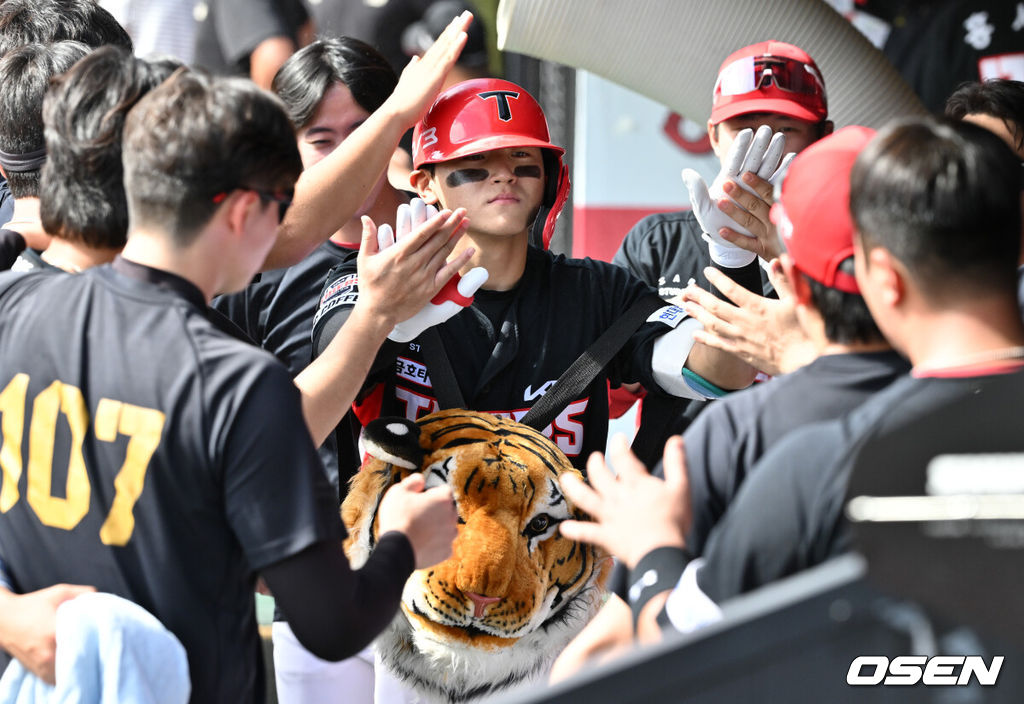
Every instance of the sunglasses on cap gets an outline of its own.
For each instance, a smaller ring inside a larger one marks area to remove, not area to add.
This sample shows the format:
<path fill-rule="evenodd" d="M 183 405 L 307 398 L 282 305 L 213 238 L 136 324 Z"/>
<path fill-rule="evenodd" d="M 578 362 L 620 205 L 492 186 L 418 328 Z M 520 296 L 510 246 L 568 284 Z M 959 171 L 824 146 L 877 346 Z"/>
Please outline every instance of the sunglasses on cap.
<path fill-rule="evenodd" d="M 293 200 L 293 196 L 291 192 L 277 191 L 271 191 L 245 186 L 239 186 L 230 190 L 247 190 L 256 193 L 264 206 L 271 202 L 276 202 L 278 205 L 278 223 L 283 222 L 286 213 Z M 212 202 L 216 204 L 223 202 L 230 191 L 222 191 L 213 196 Z"/>
<path fill-rule="evenodd" d="M 720 71 L 715 90 L 724 96 L 741 95 L 761 89 L 772 82 L 779 89 L 786 92 L 808 95 L 818 95 L 825 99 L 825 89 L 823 80 L 814 67 L 798 60 L 784 57 L 772 56 L 744 57 L 730 63 Z"/>

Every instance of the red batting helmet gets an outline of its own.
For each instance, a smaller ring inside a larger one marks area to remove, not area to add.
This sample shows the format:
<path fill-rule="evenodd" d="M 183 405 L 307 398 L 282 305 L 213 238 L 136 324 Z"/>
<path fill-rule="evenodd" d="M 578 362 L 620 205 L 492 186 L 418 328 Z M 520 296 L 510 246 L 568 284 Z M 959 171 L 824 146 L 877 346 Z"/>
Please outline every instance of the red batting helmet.
<path fill-rule="evenodd" d="M 563 149 L 551 143 L 546 120 L 540 106 L 534 98 L 520 86 L 505 80 L 486 78 L 462 82 L 442 93 L 415 127 L 413 137 L 413 165 L 417 170 L 426 164 L 444 162 L 483 152 L 510 147 L 537 147 L 543 150 L 547 178 L 542 208 L 531 230 L 531 242 L 547 248 L 553 233 L 555 222 L 567 198 L 569 186 L 568 169 L 562 162 Z"/>

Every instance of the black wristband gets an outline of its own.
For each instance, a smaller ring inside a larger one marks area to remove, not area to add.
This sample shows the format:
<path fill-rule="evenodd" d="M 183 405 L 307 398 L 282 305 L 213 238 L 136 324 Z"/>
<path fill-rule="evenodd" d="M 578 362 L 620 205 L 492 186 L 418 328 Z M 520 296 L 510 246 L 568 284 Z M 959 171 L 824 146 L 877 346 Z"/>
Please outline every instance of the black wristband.
<path fill-rule="evenodd" d="M 642 557 L 630 572 L 629 581 L 628 599 L 633 615 L 634 631 L 644 606 L 656 595 L 675 587 L 688 564 L 693 558 L 684 548 L 667 546 L 653 549 Z"/>
<path fill-rule="evenodd" d="M 712 262 L 712 266 L 748 290 L 758 295 L 763 295 L 763 285 L 759 260 L 755 258 L 752 262 L 742 267 L 736 268 L 730 268 L 719 265 Z M 727 296 L 712 285 L 710 290 L 716 296 L 728 302 L 733 302 Z"/>

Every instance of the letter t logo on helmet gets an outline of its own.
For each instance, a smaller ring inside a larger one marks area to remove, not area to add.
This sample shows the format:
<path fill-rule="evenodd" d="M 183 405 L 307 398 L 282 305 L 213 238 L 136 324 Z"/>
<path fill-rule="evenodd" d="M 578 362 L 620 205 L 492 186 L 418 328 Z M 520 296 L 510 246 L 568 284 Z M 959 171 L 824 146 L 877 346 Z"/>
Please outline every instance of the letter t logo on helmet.
<path fill-rule="evenodd" d="M 554 231 L 554 224 L 567 198 L 569 186 L 568 170 L 562 162 L 563 149 L 551 143 L 544 113 L 533 96 L 516 84 L 504 80 L 486 78 L 461 82 L 442 93 L 413 130 L 413 167 L 418 169 L 427 164 L 449 161 L 484 152 L 511 147 L 536 147 L 544 150 L 546 182 L 542 207 L 531 231 L 531 243 L 547 248 Z"/>
<path fill-rule="evenodd" d="M 511 121 L 512 117 L 508 98 L 519 99 L 519 93 L 511 91 L 486 91 L 488 92 L 479 93 L 478 97 L 485 100 L 491 98 L 495 98 L 498 106 L 498 115 L 499 119 L 506 122 Z"/>

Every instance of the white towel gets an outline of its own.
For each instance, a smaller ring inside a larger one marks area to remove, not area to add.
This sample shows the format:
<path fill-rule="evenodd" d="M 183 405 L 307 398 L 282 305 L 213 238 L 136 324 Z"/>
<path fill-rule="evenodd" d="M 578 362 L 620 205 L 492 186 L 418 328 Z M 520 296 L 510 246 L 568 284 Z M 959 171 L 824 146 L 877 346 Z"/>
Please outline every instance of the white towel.
<path fill-rule="evenodd" d="M 186 653 L 179 640 L 145 609 L 123 598 L 103 593 L 87 593 L 63 603 L 56 610 L 56 687 L 45 684 L 14 659 L 0 679 L 0 702 L 7 704 L 119 704 L 123 702 L 138 704 L 187 704 L 191 690 Z"/>

